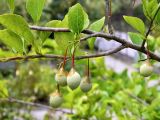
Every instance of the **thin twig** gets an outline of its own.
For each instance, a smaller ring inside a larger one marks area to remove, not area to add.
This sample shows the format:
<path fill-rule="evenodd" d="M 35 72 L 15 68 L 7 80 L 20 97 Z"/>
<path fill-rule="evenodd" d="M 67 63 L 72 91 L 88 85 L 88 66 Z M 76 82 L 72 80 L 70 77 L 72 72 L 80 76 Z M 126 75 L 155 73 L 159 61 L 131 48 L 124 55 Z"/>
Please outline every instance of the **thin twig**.
<path fill-rule="evenodd" d="M 160 5 L 159 4 L 158 8 L 153 17 L 151 20 L 148 30 L 146 33 L 145 38 L 142 43 L 141 47 L 142 47 L 143 50 L 145 45 L 145 44 L 147 40 L 148 35 L 149 35 L 152 30 L 152 27 L 155 19 L 160 9 Z"/>
<path fill-rule="evenodd" d="M 31 28 L 29 29 L 41 31 L 54 32 L 69 32 L 71 31 L 67 28 L 58 28 L 48 27 L 34 26 L 30 26 L 32 25 L 28 26 Z M 90 30 L 83 30 L 82 33 L 89 34 L 93 34 L 94 32 Z"/>
<path fill-rule="evenodd" d="M 6 102 L 13 103 L 17 103 L 30 106 L 38 107 L 50 110 L 58 111 L 64 113 L 69 114 L 73 114 L 73 111 L 72 113 L 67 111 L 65 111 L 62 109 L 56 109 L 50 106 L 45 105 L 37 103 L 29 102 L 17 99 L 13 98 L 2 98 L 1 97 L 0 102 Z"/>
<path fill-rule="evenodd" d="M 148 103 L 140 98 L 130 93 L 125 91 L 126 95 L 127 94 L 134 99 L 140 103 L 141 103 L 146 106 L 148 105 Z"/>
<path fill-rule="evenodd" d="M 0 62 L 5 62 L 19 60 L 25 60 L 28 59 L 26 60 L 30 59 L 43 58 L 50 58 L 54 59 L 52 58 L 58 59 L 62 59 L 65 57 L 62 55 L 55 55 L 51 54 L 53 55 L 49 54 L 45 54 L 47 55 L 36 55 L 22 56 L 12 57 L 8 58 L 4 58 L 0 59 Z M 118 47 L 115 49 L 104 52 L 98 53 L 99 54 L 94 54 L 82 56 L 77 56 L 76 55 L 75 60 L 85 59 L 88 58 L 92 58 L 105 56 L 110 55 L 119 51 L 125 48 L 125 46 L 122 47 L 121 45 L 120 47 Z M 68 57 L 67 55 L 66 59 L 70 59 L 69 55 Z"/>
<path fill-rule="evenodd" d="M 108 25 L 108 30 L 110 34 L 114 34 L 113 33 L 111 22 L 111 14 L 112 14 L 111 10 L 111 6 L 112 0 L 105 0 L 106 4 L 105 18 L 105 22 L 104 26 L 107 25 Z"/>

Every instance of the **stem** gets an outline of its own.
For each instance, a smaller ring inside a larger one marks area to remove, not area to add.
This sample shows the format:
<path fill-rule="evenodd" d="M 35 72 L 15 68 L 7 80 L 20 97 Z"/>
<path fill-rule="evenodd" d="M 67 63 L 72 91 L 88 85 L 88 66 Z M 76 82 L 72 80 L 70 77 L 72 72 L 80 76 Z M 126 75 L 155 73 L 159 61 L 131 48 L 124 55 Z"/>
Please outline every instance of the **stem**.
<path fill-rule="evenodd" d="M 63 62 L 63 67 L 62 65 L 63 69 L 66 63 L 67 55 L 68 47 L 67 47 L 65 52 Z"/>
<path fill-rule="evenodd" d="M 60 93 L 60 87 L 58 83 L 57 86 L 57 92 Z"/>
<path fill-rule="evenodd" d="M 75 55 L 76 49 L 78 45 L 79 41 L 77 44 L 75 42 L 74 46 L 74 50 L 72 56 L 72 68 L 74 68 L 75 64 Z"/>
<path fill-rule="evenodd" d="M 111 7 L 112 3 L 112 0 L 105 0 L 106 4 L 106 8 L 105 19 L 105 25 L 103 26 L 108 25 L 108 30 L 110 34 L 114 34 L 113 33 L 111 22 L 112 11 Z"/>
<path fill-rule="evenodd" d="M 89 59 L 88 57 L 87 64 L 88 64 L 87 69 L 87 73 L 88 79 L 90 77 L 89 68 Z"/>
<path fill-rule="evenodd" d="M 74 59 L 75 49 L 74 47 L 74 51 L 72 55 L 72 68 L 74 68 Z"/>
<path fill-rule="evenodd" d="M 160 5 L 159 5 L 157 10 L 152 19 L 151 20 L 150 25 L 147 32 L 145 36 L 145 40 L 144 38 L 142 45 L 141 46 L 142 49 L 144 49 L 145 44 L 147 40 L 148 36 L 152 30 L 152 27 L 155 19 L 160 9 Z"/>

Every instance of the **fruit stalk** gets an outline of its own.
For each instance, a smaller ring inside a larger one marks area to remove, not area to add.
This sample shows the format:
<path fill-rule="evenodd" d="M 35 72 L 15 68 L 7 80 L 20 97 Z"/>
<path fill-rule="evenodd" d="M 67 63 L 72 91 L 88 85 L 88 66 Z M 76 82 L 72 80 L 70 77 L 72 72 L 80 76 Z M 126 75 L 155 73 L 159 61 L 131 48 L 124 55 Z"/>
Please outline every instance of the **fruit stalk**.
<path fill-rule="evenodd" d="M 62 68 L 63 66 L 63 69 L 66 63 L 66 58 L 68 50 L 68 48 L 67 46 L 64 56 Z"/>

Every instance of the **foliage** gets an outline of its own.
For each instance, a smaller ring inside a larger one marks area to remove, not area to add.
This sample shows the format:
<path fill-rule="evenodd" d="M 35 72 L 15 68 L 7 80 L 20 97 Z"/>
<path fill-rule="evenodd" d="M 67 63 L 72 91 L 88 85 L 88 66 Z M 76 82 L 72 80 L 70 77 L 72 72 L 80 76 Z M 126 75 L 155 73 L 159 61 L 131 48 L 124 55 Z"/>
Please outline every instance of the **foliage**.
<path fill-rule="evenodd" d="M 142 77 L 137 71 L 130 74 L 126 70 L 118 74 L 111 70 L 105 68 L 104 62 L 104 58 L 98 58 L 90 60 L 90 67 L 87 68 L 91 70 L 91 80 L 93 84 L 92 90 L 86 94 L 82 93 L 79 87 L 73 91 L 67 87 L 59 88 L 63 94 L 64 102 L 62 107 L 76 111 L 75 114 L 67 115 L 66 116 L 71 119 L 86 119 L 93 118 L 101 120 L 108 120 L 116 117 L 121 120 L 129 119 L 136 120 L 144 119 L 149 120 L 156 120 L 160 119 L 160 108 L 159 104 L 160 100 L 159 86 L 148 87 L 148 82 L 153 80 L 158 79 L 158 75 L 154 74 L 148 78 Z M 15 0 L 6 0 L 10 9 L 10 13 L 7 13 L 0 15 L 0 23 L 3 27 L 0 31 L 0 41 L 9 49 L 5 50 L 1 49 L 0 55 L 7 58 L 12 57 L 28 55 L 42 55 L 48 54 L 61 55 L 65 53 L 64 58 L 67 56 L 72 57 L 72 64 L 68 60 L 65 68 L 69 73 L 70 63 L 78 71 L 80 71 L 80 75 L 85 76 L 86 62 L 85 60 L 78 61 L 74 61 L 74 56 L 77 55 L 85 54 L 84 48 L 82 50 L 80 40 L 85 36 L 82 32 L 87 28 L 94 31 L 99 32 L 103 27 L 105 18 L 104 17 L 92 23 L 91 22 L 86 11 L 79 2 L 71 6 L 68 12 L 62 20 L 52 20 L 46 23 L 44 26 L 58 28 L 66 28 L 71 31 L 54 33 L 48 31 L 42 32 L 32 31 L 28 22 L 25 18 L 20 15 L 14 13 L 15 5 L 14 7 Z M 5 80 L 5 77 L 0 79 L 0 98 L 5 99 L 12 97 L 30 102 L 39 102 L 48 105 L 48 100 L 49 94 L 56 90 L 57 86 L 54 77 L 56 72 L 58 71 L 53 63 L 51 62 L 47 65 L 39 61 L 34 61 L 30 62 L 26 61 L 22 64 L 18 65 L 14 76 L 13 74 Z M 124 20 L 134 29 L 139 32 L 128 32 L 129 35 L 134 44 L 141 45 L 145 39 L 147 42 L 147 49 L 154 51 L 158 49 L 160 44 L 159 40 L 159 38 L 149 35 L 153 28 L 159 25 L 160 18 L 159 3 L 155 0 L 142 0 L 143 11 L 150 24 L 148 31 L 146 30 L 147 26 L 141 18 L 130 16 L 124 16 Z M 4 104 L 0 105 L 0 119 L 14 119 L 15 115 L 18 117 L 22 117 L 25 119 L 33 119 L 30 113 L 32 109 L 31 107 L 26 108 L 29 112 L 29 114 L 18 114 L 20 113 L 18 109 L 25 109 L 25 108 L 20 105 L 4 102 Z M 34 23 L 38 25 L 41 18 L 43 8 L 45 4 L 45 0 L 26 0 L 26 8 L 28 13 L 32 18 Z M 94 47 L 95 38 L 88 39 L 88 45 L 92 51 Z M 69 49 L 68 54 L 65 52 Z M 11 114 L 6 115 L 7 112 Z M 51 36 L 54 34 L 53 39 Z M 61 61 L 55 61 L 58 63 Z M 88 72 L 88 78 L 89 76 L 89 70 Z"/>

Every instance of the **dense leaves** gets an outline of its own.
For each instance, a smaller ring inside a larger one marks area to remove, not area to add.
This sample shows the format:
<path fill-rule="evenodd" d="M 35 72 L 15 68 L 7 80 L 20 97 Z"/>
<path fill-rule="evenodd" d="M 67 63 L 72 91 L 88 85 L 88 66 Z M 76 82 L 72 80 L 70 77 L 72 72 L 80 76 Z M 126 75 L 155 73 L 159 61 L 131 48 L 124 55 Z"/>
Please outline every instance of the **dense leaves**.
<path fill-rule="evenodd" d="M 151 81 L 155 81 L 160 78 L 157 74 L 153 73 L 151 77 L 145 78 L 136 71 L 130 73 L 126 70 L 121 73 L 117 73 L 110 69 L 106 69 L 103 58 L 98 58 L 90 60 L 90 66 L 91 79 L 93 86 L 91 90 L 86 94 L 82 93 L 79 87 L 73 91 L 67 88 L 61 88 L 61 92 L 63 95 L 65 101 L 62 105 L 63 108 L 72 109 L 76 111 L 75 114 L 66 116 L 70 119 L 95 119 L 102 120 L 113 119 L 113 117 L 123 120 L 130 120 L 128 119 L 137 120 L 143 119 L 150 120 L 156 120 L 160 119 L 160 108 L 159 104 L 160 102 L 159 85 L 149 86 Z M 29 25 L 24 18 L 27 18 L 13 13 L 14 9 L 14 0 L 7 0 L 10 10 L 12 14 L 4 14 L 0 15 L 0 23 L 2 26 L 0 32 L 0 42 L 4 44 L 14 52 L 14 57 L 20 53 L 27 54 L 27 46 L 31 45 L 37 49 L 33 50 L 28 54 L 51 54 L 49 53 L 61 55 L 69 46 L 71 54 L 74 50 L 74 45 L 78 43 L 77 51 L 82 51 L 82 55 L 85 53 L 83 48 L 86 44 L 85 42 L 81 44 L 79 40 L 85 36 L 85 35 L 81 33 L 85 28 L 97 32 L 101 31 L 104 24 L 104 17 L 92 23 L 90 23 L 88 15 L 79 3 L 71 7 L 65 17 L 61 16 L 62 20 L 52 20 L 46 23 L 38 23 L 41 17 L 42 11 L 45 4 L 45 0 L 27 0 L 26 5 L 27 11 L 35 23 L 48 27 L 57 28 L 65 28 L 70 30 L 72 32 L 50 32 L 52 31 L 45 32 L 43 31 L 39 32 L 30 30 Z M 44 62 L 45 64 L 36 60 L 33 62 L 26 62 L 22 65 L 17 63 L 16 68 L 6 75 L 6 71 L 1 71 L 0 78 L 0 98 L 6 98 L 10 95 L 30 102 L 41 102 L 45 105 L 47 103 L 49 94 L 53 92 L 56 88 L 56 84 L 54 78 L 56 71 L 55 67 L 57 63 L 53 64 L 53 62 Z M 124 20 L 136 30 L 140 33 L 128 32 L 130 38 L 134 44 L 142 45 L 141 44 L 144 39 L 147 39 L 147 48 L 155 52 L 159 53 L 159 39 L 150 35 L 146 38 L 145 37 L 146 30 L 145 23 L 139 17 L 124 16 Z M 150 23 L 159 7 L 157 0 L 142 0 L 144 13 Z M 10 112 L 11 105 L 5 104 L 0 104 L 0 119 L 15 119 L 15 113 L 17 117 L 22 116 L 16 113 L 23 107 L 16 104 L 13 104 L 15 111 Z M 86 64 L 85 60 L 75 61 L 76 69 L 83 76 L 85 76 Z M 11 52 L 5 48 L 0 48 L 0 56 L 9 56 Z M 157 32 L 154 28 L 159 24 L 160 13 L 158 12 L 151 30 L 155 30 Z M 88 42 L 90 49 L 93 50 L 96 38 L 90 38 Z M 70 59 L 68 59 L 65 68 L 68 72 L 71 67 L 70 64 Z M 52 112 L 48 112 L 49 118 L 54 119 L 50 114 L 54 114 Z M 31 119 L 31 117 L 23 117 L 25 119 Z M 48 9 L 44 10 L 48 12 Z M 136 66 L 139 66 L 139 62 Z M 7 80 L 3 80 L 4 77 Z M 13 116 L 10 116 L 12 112 Z M 5 86 L 7 85 L 9 89 Z M 76 52 L 80 55 L 80 53 Z"/>
<path fill-rule="evenodd" d="M 9 30 L 10 30 L 18 35 L 23 39 L 29 44 L 33 44 L 34 38 L 29 27 L 27 23 L 24 19 L 24 18 L 19 15 L 13 14 L 2 14 L 4 15 L 0 15 L 0 24 L 1 24 Z"/>
<path fill-rule="evenodd" d="M 23 45 L 24 41 L 19 37 L 21 36 L 19 36 L 13 32 L 9 30 L 0 30 L 0 41 L 9 47 L 16 53 L 16 52 L 21 53 L 26 52 L 24 47 L 24 43 Z"/>

